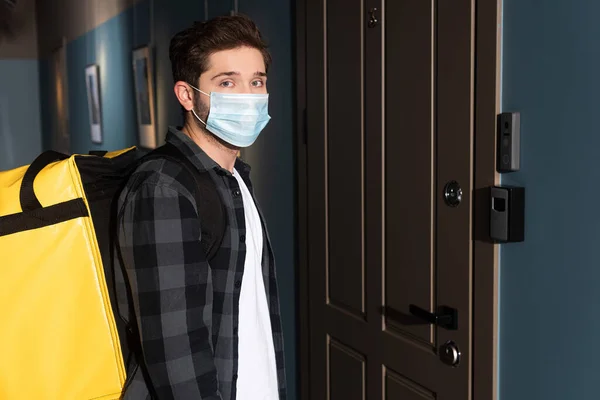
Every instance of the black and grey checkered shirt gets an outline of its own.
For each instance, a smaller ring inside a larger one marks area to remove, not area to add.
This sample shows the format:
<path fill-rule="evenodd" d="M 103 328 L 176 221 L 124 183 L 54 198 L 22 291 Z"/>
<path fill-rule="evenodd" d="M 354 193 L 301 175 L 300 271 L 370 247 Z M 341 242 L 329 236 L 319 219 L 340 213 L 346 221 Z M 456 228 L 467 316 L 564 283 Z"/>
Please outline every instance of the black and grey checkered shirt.
<path fill-rule="evenodd" d="M 160 399 L 234 400 L 236 396 L 236 382 L 238 366 L 238 338 L 237 334 L 240 291 L 246 252 L 244 207 L 239 186 L 233 174 L 214 163 L 189 137 L 177 129 L 170 128 L 166 140 L 183 152 L 200 171 L 207 171 L 214 180 L 227 210 L 228 225 L 221 247 L 209 265 L 200 245 L 200 227 L 193 187 L 194 183 L 178 163 L 164 160 L 149 160 L 134 172 L 120 198 L 117 224 L 119 245 L 132 301 L 127 300 L 123 276 L 117 271 L 119 307 L 127 322 L 134 322 L 128 311 L 131 303 L 136 316 L 146 372 L 134 362 L 128 368 L 128 374 L 133 379 L 125 391 L 124 399 L 149 399 L 152 392 Z M 263 223 L 265 244 L 262 260 L 263 275 L 270 313 L 277 367 L 280 400 L 286 399 L 282 330 L 273 252 L 262 214 L 257 204 Z M 252 193 L 248 166 L 238 159 L 235 167 Z"/>

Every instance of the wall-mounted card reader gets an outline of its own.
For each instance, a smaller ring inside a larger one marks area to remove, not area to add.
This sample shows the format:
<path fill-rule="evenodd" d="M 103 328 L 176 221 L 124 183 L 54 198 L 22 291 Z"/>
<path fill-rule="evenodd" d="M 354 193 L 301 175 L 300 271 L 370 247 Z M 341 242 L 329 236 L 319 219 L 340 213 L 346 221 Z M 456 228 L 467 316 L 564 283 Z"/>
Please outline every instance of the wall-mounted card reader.
<path fill-rule="evenodd" d="M 519 171 L 520 167 L 520 113 L 500 113 L 497 118 L 497 170 L 499 173 Z"/>
<path fill-rule="evenodd" d="M 520 242 L 524 241 L 524 224 L 525 202 L 525 189 L 522 187 L 510 187 L 491 187 L 491 194 L 490 227 L 490 236 L 493 241 L 498 242 Z"/>

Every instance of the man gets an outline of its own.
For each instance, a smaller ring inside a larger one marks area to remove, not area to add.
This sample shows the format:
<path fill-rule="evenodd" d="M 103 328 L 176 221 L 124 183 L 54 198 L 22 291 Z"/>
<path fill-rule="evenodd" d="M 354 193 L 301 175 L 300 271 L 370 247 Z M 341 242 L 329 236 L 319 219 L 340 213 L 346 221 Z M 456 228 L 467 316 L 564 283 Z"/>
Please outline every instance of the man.
<path fill-rule="evenodd" d="M 285 400 L 285 388 L 282 335 L 274 259 L 264 220 L 254 199 L 248 166 L 237 157 L 240 148 L 251 145 L 270 119 L 267 110 L 267 73 L 271 58 L 255 24 L 244 16 L 227 16 L 196 24 L 172 37 L 170 49 L 175 94 L 184 112 L 184 126 L 179 129 L 171 127 L 166 137 L 167 145 L 175 146 L 199 172 L 209 174 L 226 210 L 226 230 L 218 250 L 209 263 L 202 245 L 202 222 L 194 192 L 195 182 L 182 164 L 168 159 L 147 160 L 133 173 L 119 199 L 117 225 L 119 247 L 128 294 L 121 287 L 119 304 L 129 295 L 129 314 L 124 318 L 139 343 L 134 354 L 135 361 L 128 366 L 128 380 L 124 393 L 125 399 Z"/>

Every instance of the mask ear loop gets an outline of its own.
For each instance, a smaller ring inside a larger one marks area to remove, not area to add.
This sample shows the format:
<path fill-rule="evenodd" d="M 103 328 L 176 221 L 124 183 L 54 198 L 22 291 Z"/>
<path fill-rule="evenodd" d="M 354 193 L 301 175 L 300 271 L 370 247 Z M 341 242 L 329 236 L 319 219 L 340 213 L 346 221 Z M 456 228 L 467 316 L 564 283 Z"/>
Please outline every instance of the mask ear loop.
<path fill-rule="evenodd" d="M 211 96 L 207 93 L 201 90 L 190 84 L 188 85 L 197 91 L 205 95 L 210 97 Z"/>
<path fill-rule="evenodd" d="M 207 125 L 206 122 L 205 122 L 201 119 L 200 118 L 196 113 L 194 109 L 191 109 L 192 112 L 197 119 L 206 126 Z"/>
<path fill-rule="evenodd" d="M 195 117 L 202 123 L 206 126 L 207 125 L 206 122 L 199 118 L 199 117 L 196 113 L 194 109 L 192 108 L 191 110 Z M 192 85 L 188 83 L 189 86 L 201 93 L 207 96 L 211 96 L 210 95 L 206 93 Z"/>

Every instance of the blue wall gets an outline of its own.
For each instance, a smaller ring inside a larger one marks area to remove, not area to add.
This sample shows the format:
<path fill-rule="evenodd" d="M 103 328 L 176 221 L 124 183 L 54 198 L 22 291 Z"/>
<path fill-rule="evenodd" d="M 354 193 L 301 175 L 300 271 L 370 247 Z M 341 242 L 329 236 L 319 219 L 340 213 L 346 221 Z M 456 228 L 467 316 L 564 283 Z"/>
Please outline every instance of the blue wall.
<path fill-rule="evenodd" d="M 204 6 L 203 1 L 192 1 L 154 0 L 154 7 L 153 14 L 154 18 L 153 27 L 155 50 L 155 62 L 157 105 L 157 116 L 159 144 L 163 143 L 169 125 L 181 125 L 182 121 L 181 108 L 174 95 L 171 67 L 169 56 L 169 44 L 173 35 L 179 31 L 192 25 L 194 21 L 204 21 Z"/>
<path fill-rule="evenodd" d="M 130 28 L 131 9 L 95 29 L 67 44 L 68 94 L 70 119 L 69 128 L 71 140 L 71 152 L 86 152 L 91 149 L 116 149 L 135 145 L 135 107 L 131 66 L 132 32 Z M 97 64 L 99 68 L 99 79 L 101 96 L 103 144 L 93 144 L 91 140 L 85 76 L 85 67 L 91 64 Z"/>
<path fill-rule="evenodd" d="M 71 152 L 87 152 L 91 149 L 111 150 L 137 145 L 137 131 L 131 52 L 133 48 L 151 43 L 154 53 L 156 110 L 159 144 L 163 141 L 168 126 L 181 124 L 181 110 L 174 94 L 168 50 L 170 40 L 173 34 L 191 25 L 193 21 L 205 20 L 204 1 L 145 0 L 67 44 L 67 57 Z M 277 261 L 286 352 L 286 365 L 290 400 L 296 400 L 296 354 L 295 225 L 295 167 L 293 143 L 293 103 L 294 99 L 292 21 L 291 0 L 239 0 L 239 11 L 254 18 L 270 45 L 274 61 L 269 77 L 268 87 L 271 94 L 270 113 L 273 118 L 265 131 L 252 147 L 244 150 L 243 156 L 252 166 L 252 177 L 258 197 L 266 217 Z M 104 142 L 98 146 L 91 142 L 84 71 L 86 66 L 94 63 L 99 64 Z M 233 1 L 208 0 L 208 17 L 229 14 Z M 49 79 L 48 62 L 42 60 L 41 79 Z M 47 111 L 44 115 L 44 132 L 50 133 Z M 48 105 L 48 86 L 43 84 L 42 93 Z M 48 148 L 49 138 L 45 137 L 44 145 Z"/>
<path fill-rule="evenodd" d="M 526 237 L 524 243 L 503 245 L 501 250 L 500 359 L 500 395 L 502 400 L 572 400 L 600 398 L 597 382 L 600 375 L 600 252 L 600 212 L 598 206 L 600 195 L 600 118 L 600 49 L 598 45 L 600 5 L 599 1 L 572 1 L 504 0 L 503 43 L 503 111 L 521 111 L 522 131 L 522 168 L 520 172 L 503 176 L 502 183 L 526 186 Z"/>
<path fill-rule="evenodd" d="M 42 147 L 41 133 L 39 86 L 38 63 L 35 59 L 5 59 L 0 61 L 0 171 L 10 169 L 30 163 L 40 152 Z"/>
<path fill-rule="evenodd" d="M 135 102 L 133 90 L 132 49 L 148 43 L 150 33 L 149 2 L 142 2 L 67 44 L 67 60 L 69 119 L 69 128 L 72 152 L 85 153 L 93 149 L 113 150 L 137 145 L 137 128 Z M 103 144 L 94 144 L 91 140 L 85 76 L 85 67 L 91 64 L 99 65 L 102 118 Z"/>

